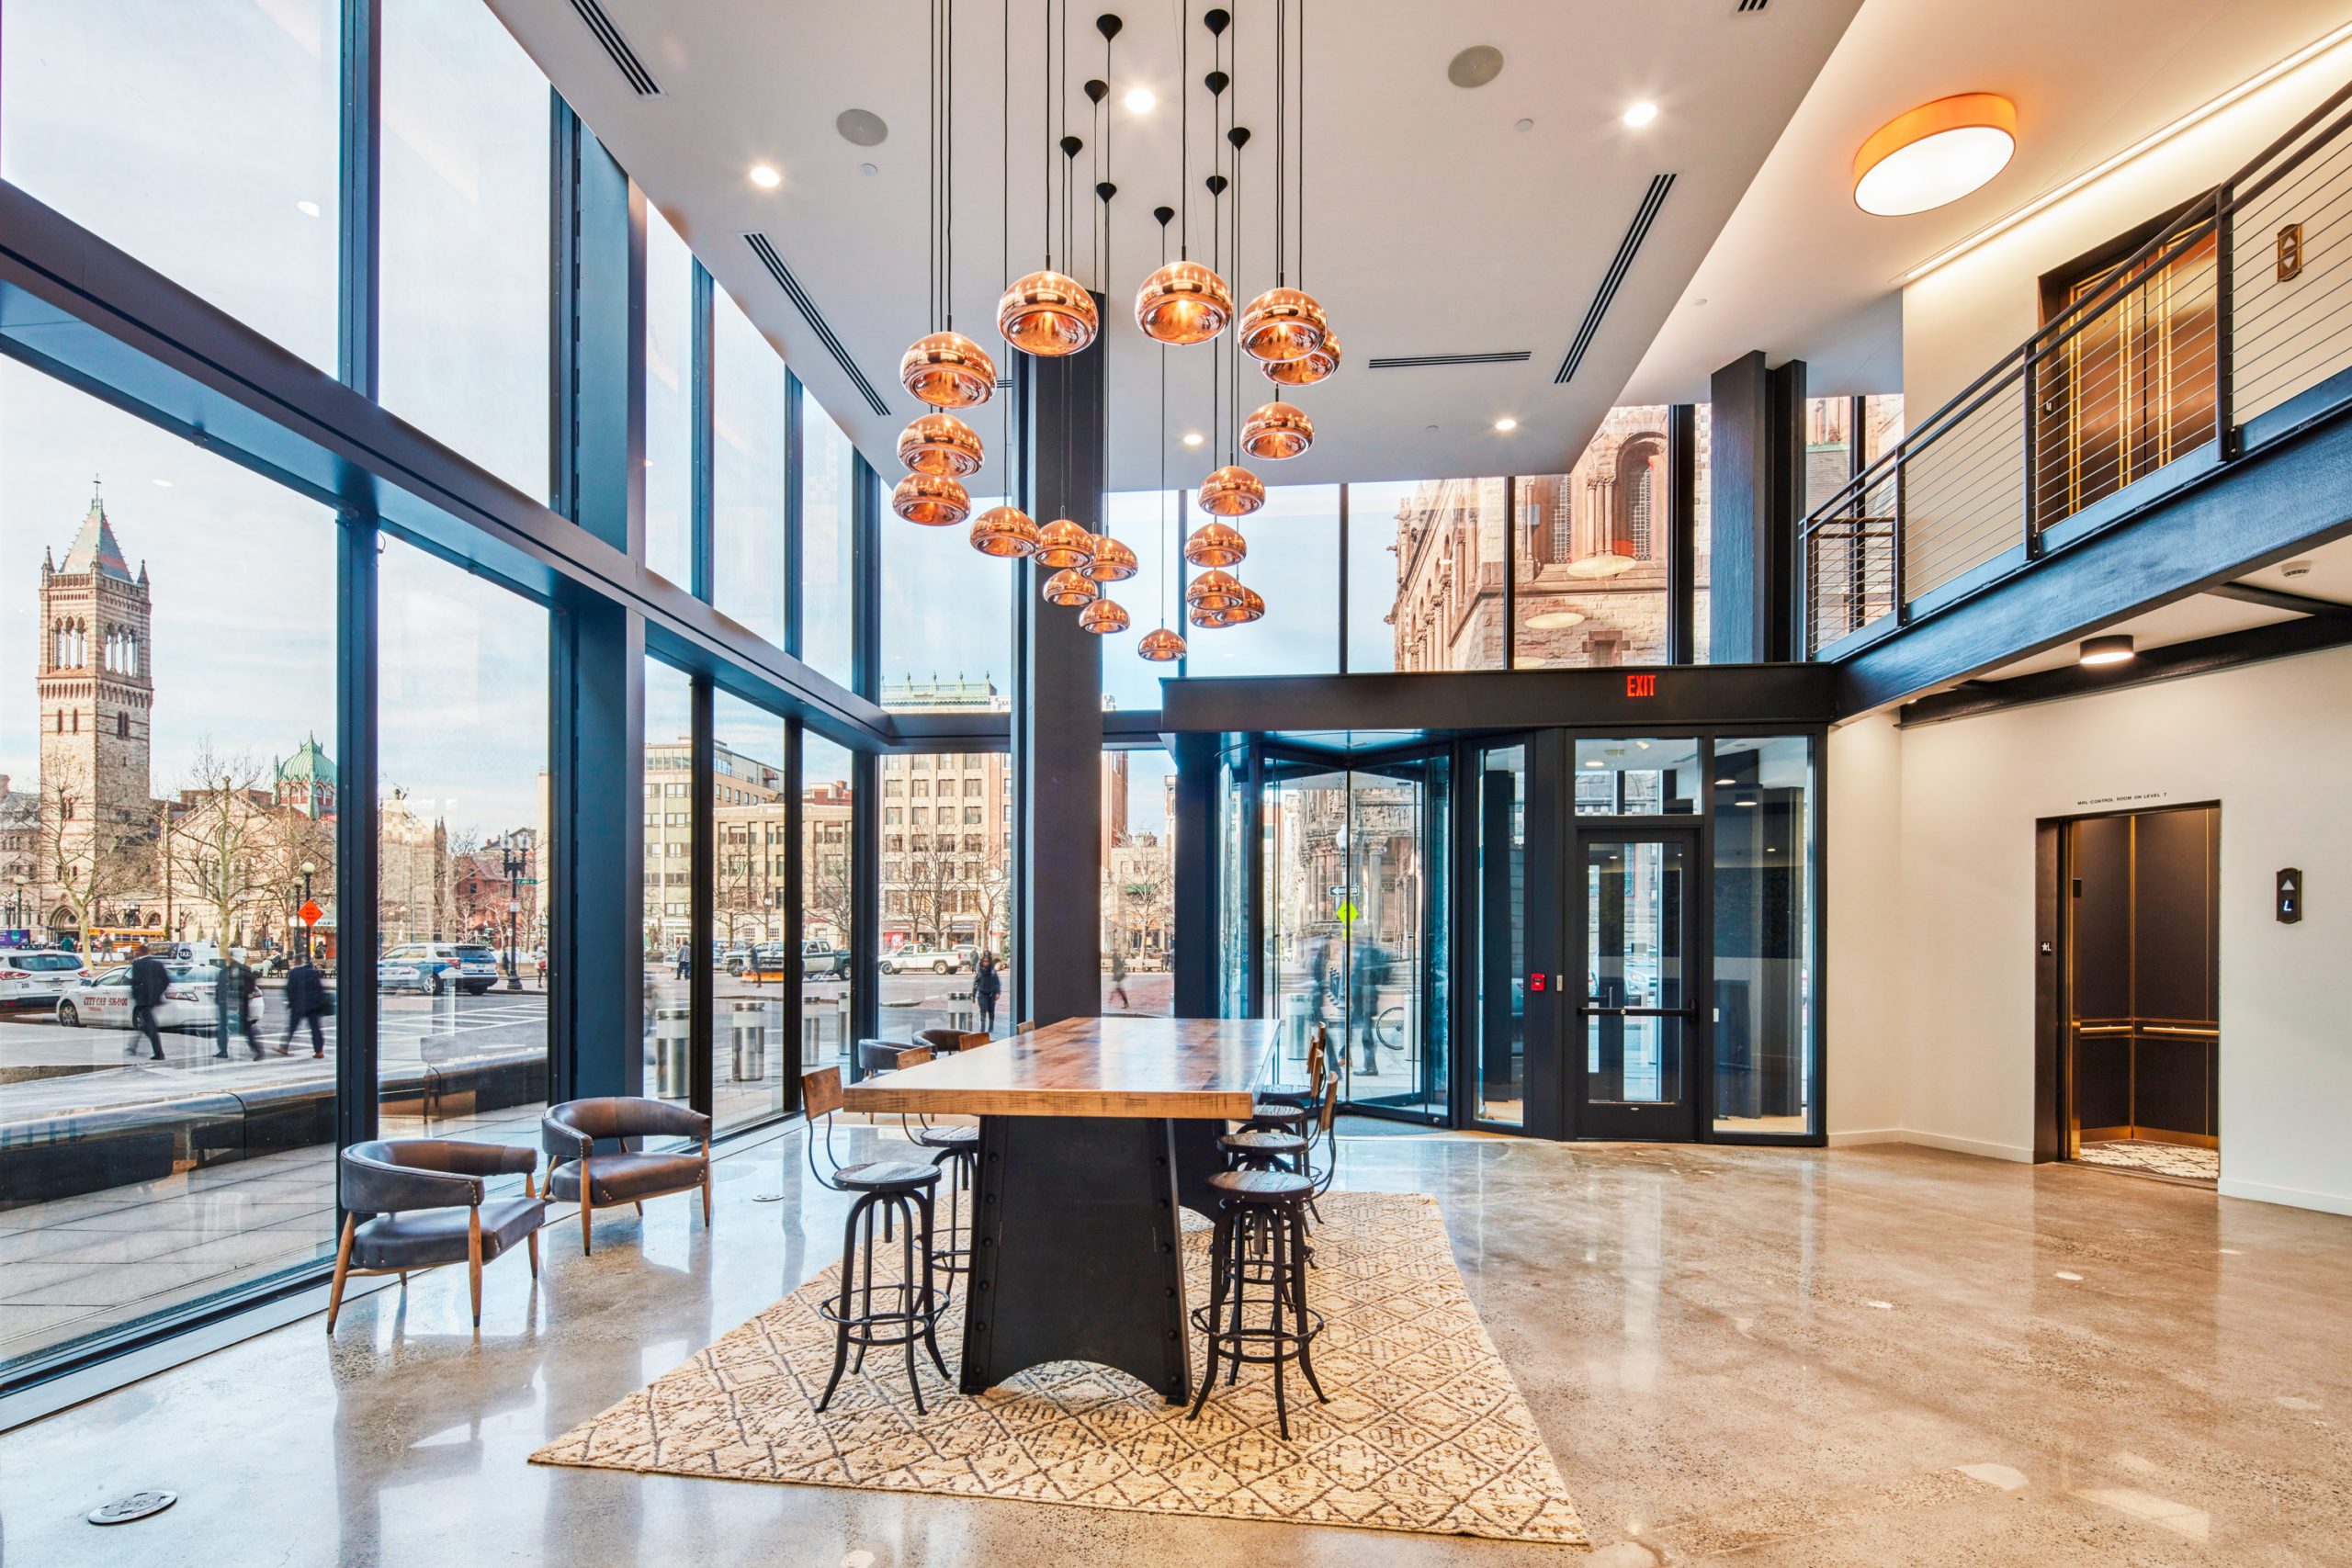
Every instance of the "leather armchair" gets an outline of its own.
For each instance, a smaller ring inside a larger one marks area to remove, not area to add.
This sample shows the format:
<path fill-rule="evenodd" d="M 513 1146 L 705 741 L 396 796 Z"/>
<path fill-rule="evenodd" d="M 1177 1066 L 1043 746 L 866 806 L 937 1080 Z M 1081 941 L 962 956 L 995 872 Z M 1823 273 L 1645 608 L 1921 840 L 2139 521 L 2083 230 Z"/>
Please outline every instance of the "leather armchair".
<path fill-rule="evenodd" d="M 548 1198 L 579 1201 L 583 1256 L 591 1251 L 593 1210 L 630 1203 L 641 1213 L 643 1199 L 701 1188 L 704 1223 L 708 1229 L 712 1213 L 709 1151 L 710 1118 L 692 1110 L 658 1100 L 627 1097 L 610 1097 L 569 1101 L 550 1107 L 541 1120 L 541 1144 L 550 1161 L 546 1188 Z M 681 1137 L 698 1143 L 699 1149 L 651 1154 L 629 1149 L 627 1142 L 649 1137 Z M 601 1142 L 620 1142 L 620 1149 L 599 1153 L 594 1146 Z"/>
<path fill-rule="evenodd" d="M 531 1183 L 537 1161 L 531 1149 L 450 1140 L 377 1140 L 354 1145 L 340 1156 L 341 1194 L 346 1215 L 333 1279 L 326 1325 L 333 1333 L 346 1280 L 352 1274 L 407 1274 L 410 1270 L 464 1260 L 469 1266 L 473 1324 L 481 1325 L 481 1266 L 521 1243 L 526 1245 L 535 1279 L 538 1269 L 537 1235 L 547 1208 Z M 523 1198 L 489 1199 L 486 1178 L 521 1174 L 526 1188 Z"/>

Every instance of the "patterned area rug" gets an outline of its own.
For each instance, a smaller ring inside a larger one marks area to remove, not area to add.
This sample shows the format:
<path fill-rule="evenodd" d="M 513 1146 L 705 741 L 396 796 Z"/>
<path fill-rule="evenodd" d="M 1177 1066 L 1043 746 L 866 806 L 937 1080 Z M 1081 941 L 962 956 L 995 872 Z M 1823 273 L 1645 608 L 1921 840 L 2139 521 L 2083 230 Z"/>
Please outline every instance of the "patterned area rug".
<path fill-rule="evenodd" d="M 1330 1404 L 1317 1404 L 1294 1367 L 1287 1371 L 1292 1440 L 1278 1438 L 1270 1371 L 1248 1367 L 1239 1384 L 1218 1387 L 1197 1423 L 1128 1376 L 1082 1362 L 1045 1365 L 980 1396 L 962 1396 L 924 1360 L 921 1376 L 929 1416 L 916 1416 L 899 1353 L 871 1352 L 865 1375 L 846 1375 L 828 1412 L 813 1410 L 831 1367 L 833 1338 L 816 1304 L 835 1287 L 836 1265 L 668 1374 L 532 1455 L 533 1463 L 1022 1500 L 1127 1510 L 1474 1536 L 1572 1545 L 1589 1544 L 1556 1467 L 1464 1292 L 1435 1201 L 1428 1196 L 1333 1192 L 1323 1199 L 1308 1299 L 1327 1318 L 1313 1355 Z M 1207 1300 L 1207 1229 L 1185 1232 L 1188 1292 L 1194 1303 Z M 943 1317 L 937 1337 L 953 1367 L 963 1327 L 960 1298 Z"/>
<path fill-rule="evenodd" d="M 2220 1160 L 2218 1150 L 2169 1144 L 2144 1139 L 2082 1143 L 2076 1156 L 2079 1162 L 2169 1176 L 2179 1179 L 2217 1183 Z"/>

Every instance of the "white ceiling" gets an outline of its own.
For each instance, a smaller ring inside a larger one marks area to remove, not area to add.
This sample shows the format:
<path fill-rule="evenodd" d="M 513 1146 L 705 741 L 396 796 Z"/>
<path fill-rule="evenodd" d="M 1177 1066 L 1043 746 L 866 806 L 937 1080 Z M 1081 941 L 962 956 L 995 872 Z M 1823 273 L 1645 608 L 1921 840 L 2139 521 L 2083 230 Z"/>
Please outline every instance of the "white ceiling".
<path fill-rule="evenodd" d="M 1629 6 L 1622 0 L 1316 0 L 1308 13 L 1305 284 L 1326 304 L 1350 359 L 1339 377 L 1293 395 L 1318 423 L 1312 454 L 1261 471 L 1274 483 L 1565 470 L 1613 401 L 1781 133 L 1854 13 L 1858 0 L 1781 0 L 1745 17 L 1727 0 Z M 779 4 L 604 0 L 605 10 L 665 91 L 650 100 L 632 94 L 567 0 L 491 0 L 509 28 L 888 477 L 898 431 L 920 408 L 896 386 L 896 364 L 924 321 L 927 7 L 910 0 Z M 1193 81 L 1211 68 L 1197 18 L 1208 0 L 1124 0 L 1114 91 L 1113 488 L 1159 484 L 1158 352 L 1134 329 L 1129 302 L 1159 255 L 1153 206 L 1178 203 L 1179 11 L 1193 14 Z M 993 304 L 1004 282 L 999 247 L 1001 6 L 958 4 L 956 324 L 994 352 Z M 1240 119 L 1255 132 L 1245 168 L 1243 298 L 1272 284 L 1273 4 L 1224 0 L 1238 14 Z M 1042 260 L 1042 0 L 1013 0 L 1013 271 Z M 1552 378 L 1654 174 L 1679 176 L 1577 376 L 1565 388 Z M 875 417 L 739 237 L 751 229 L 768 234 L 891 410 Z M 1170 424 L 1176 432 L 1210 426 L 1210 349 L 1170 350 Z M 1077 123 L 1089 108 L 1078 85 L 1102 70 L 1094 6 L 1073 6 L 1069 99 Z M 1524 365 L 1371 371 L 1369 356 L 1529 349 Z M 1501 75 L 1476 90 L 1449 85 L 1448 60 L 1474 43 L 1503 51 Z M 1193 86 L 1194 256 L 1205 253 L 1205 90 Z M 835 116 L 853 107 L 878 112 L 891 128 L 882 146 L 854 147 L 836 134 Z M 1169 446 L 1168 483 L 1190 486 L 1211 466 L 1207 450 Z M 1137 82 L 1156 90 L 1161 105 L 1144 118 L 1114 107 Z M 765 161 L 785 174 L 779 191 L 754 189 L 745 170 Z M 1663 112 L 1638 132 L 1618 118 L 1642 98 Z M 1976 28 L 1974 6 L 1952 8 L 1954 34 Z M 1245 369 L 1242 396 L 1253 403 L 1272 389 Z M 994 448 L 997 423 L 989 408 L 972 421 Z M 999 484 L 994 452 L 973 493 Z M 1783 273 L 1787 257 L 1749 258 Z"/>
<path fill-rule="evenodd" d="M 1708 373 L 1753 349 L 1806 361 L 1815 395 L 1894 391 L 1903 389 L 1899 277 L 1937 254 L 2346 23 L 2345 0 L 1866 0 L 1624 389 L 1627 403 L 1706 400 Z M 2008 168 L 1979 192 L 1936 211 L 1895 219 L 1867 216 L 1852 203 L 1852 154 L 1871 131 L 1914 106 L 1968 90 L 1999 92 L 2018 106 L 2018 150 Z"/>

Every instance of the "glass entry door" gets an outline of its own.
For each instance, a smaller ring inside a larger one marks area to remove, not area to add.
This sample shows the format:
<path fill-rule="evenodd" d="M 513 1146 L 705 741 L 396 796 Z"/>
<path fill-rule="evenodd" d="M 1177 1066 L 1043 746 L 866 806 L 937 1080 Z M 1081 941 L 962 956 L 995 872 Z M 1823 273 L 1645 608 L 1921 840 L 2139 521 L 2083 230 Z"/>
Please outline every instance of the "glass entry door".
<path fill-rule="evenodd" d="M 1685 1141 L 1696 1136 L 1697 998 L 1704 994 L 1704 952 L 1692 937 L 1706 928 L 1697 905 L 1702 888 L 1695 829 L 1622 828 L 1586 828 L 1576 834 L 1571 867 L 1570 933 L 1579 957 L 1583 987 L 1574 1006 L 1569 1040 L 1577 1133 L 1583 1137 Z"/>

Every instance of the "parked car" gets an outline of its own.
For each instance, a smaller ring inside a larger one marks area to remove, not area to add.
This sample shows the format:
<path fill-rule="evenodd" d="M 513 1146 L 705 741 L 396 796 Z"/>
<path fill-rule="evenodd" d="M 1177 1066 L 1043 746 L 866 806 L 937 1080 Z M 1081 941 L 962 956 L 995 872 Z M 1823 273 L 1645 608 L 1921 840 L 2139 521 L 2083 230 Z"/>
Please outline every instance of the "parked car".
<path fill-rule="evenodd" d="M 0 953 L 0 1007 L 49 1006 L 94 977 L 94 972 L 78 953 L 53 949 L 9 950 Z"/>
<path fill-rule="evenodd" d="M 451 986 L 470 995 L 484 995 L 497 983 L 500 972 L 496 953 L 489 945 L 475 943 L 423 942 L 400 945 L 386 952 L 377 964 L 379 990 L 412 990 L 436 995 Z"/>
<path fill-rule="evenodd" d="M 834 947 L 831 942 L 820 939 L 808 939 L 802 942 L 802 964 L 804 978 L 831 977 L 846 977 L 850 971 L 850 955 L 847 950 Z"/>
<path fill-rule="evenodd" d="M 958 972 L 963 966 L 963 960 L 957 951 L 911 948 L 902 948 L 884 954 L 879 963 L 880 971 L 888 976 L 911 970 L 927 970 L 943 975 Z"/>
<path fill-rule="evenodd" d="M 56 1021 L 64 1027 L 86 1026 L 127 1030 L 133 1027 L 130 965 L 107 971 L 62 996 L 56 1004 Z M 156 1026 L 163 1030 L 210 1029 L 216 1021 L 214 1010 L 215 965 L 168 964 L 170 982 L 155 1012 Z"/>
<path fill-rule="evenodd" d="M 746 943 L 737 943 L 725 949 L 720 966 L 729 976 L 741 976 L 754 954 L 753 945 Z"/>

